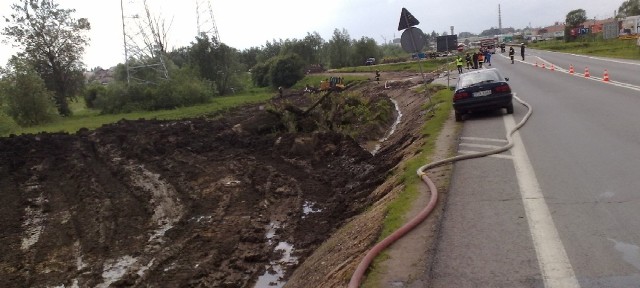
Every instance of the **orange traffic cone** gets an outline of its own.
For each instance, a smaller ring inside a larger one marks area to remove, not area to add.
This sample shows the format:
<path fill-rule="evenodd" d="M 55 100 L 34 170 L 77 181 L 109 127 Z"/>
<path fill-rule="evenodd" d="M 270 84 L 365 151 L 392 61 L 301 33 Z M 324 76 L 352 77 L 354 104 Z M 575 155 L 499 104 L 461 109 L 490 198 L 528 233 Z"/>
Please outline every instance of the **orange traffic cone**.
<path fill-rule="evenodd" d="M 609 82 L 609 75 L 607 69 L 604 70 L 604 74 L 603 81 L 605 82 Z"/>
<path fill-rule="evenodd" d="M 542 66 L 541 67 L 546 69 L 545 64 L 546 63 L 542 63 Z"/>
<path fill-rule="evenodd" d="M 535 67 L 538 67 L 538 62 L 536 60 L 535 65 Z"/>
<path fill-rule="evenodd" d="M 589 69 L 587 66 L 585 69 L 584 77 L 586 78 L 590 77 Z"/>
<path fill-rule="evenodd" d="M 553 65 L 552 63 L 551 70 L 551 71 L 555 71 L 554 63 Z"/>
<path fill-rule="evenodd" d="M 569 73 L 573 75 L 575 71 L 574 72 L 574 68 L 573 65 L 570 65 Z"/>

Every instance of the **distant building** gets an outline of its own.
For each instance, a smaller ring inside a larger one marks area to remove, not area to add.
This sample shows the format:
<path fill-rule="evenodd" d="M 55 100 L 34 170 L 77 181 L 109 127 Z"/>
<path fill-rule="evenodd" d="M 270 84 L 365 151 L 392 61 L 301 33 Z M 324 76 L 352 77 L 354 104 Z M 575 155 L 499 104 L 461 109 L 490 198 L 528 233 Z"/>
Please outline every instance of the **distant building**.
<path fill-rule="evenodd" d="M 104 85 L 111 83 L 114 79 L 115 70 L 115 66 L 108 69 L 104 69 L 99 67 L 95 69 L 92 71 L 88 71 L 84 73 L 85 79 L 87 83 L 90 83 L 97 82 Z"/>

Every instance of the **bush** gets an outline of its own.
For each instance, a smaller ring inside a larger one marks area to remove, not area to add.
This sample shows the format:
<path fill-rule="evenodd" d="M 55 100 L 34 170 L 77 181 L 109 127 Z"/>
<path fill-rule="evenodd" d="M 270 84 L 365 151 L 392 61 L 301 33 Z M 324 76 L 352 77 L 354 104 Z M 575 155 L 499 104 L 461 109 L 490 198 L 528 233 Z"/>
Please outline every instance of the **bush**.
<path fill-rule="evenodd" d="M 278 86 L 290 87 L 300 80 L 304 78 L 304 74 L 303 69 L 305 65 L 301 57 L 296 54 L 289 54 L 289 55 L 277 57 L 275 59 L 269 70 L 269 74 L 271 81 L 272 87 L 280 87 Z"/>
<path fill-rule="evenodd" d="M 101 109 L 102 113 L 125 113 L 142 110 L 150 110 L 173 109 L 179 107 L 190 106 L 208 102 L 214 93 L 211 83 L 194 76 L 193 72 L 185 68 L 181 68 L 173 73 L 172 78 L 157 85 L 135 84 L 126 85 L 125 83 L 117 81 L 110 84 L 104 90 L 96 89 L 97 93 L 97 97 L 93 102 L 96 108 Z"/>
<path fill-rule="evenodd" d="M 93 108 L 95 107 L 94 103 L 98 96 L 98 95 L 103 94 L 106 92 L 106 88 L 103 84 L 97 83 L 91 83 L 86 89 L 84 93 L 84 98 L 86 107 L 89 108 Z"/>
<path fill-rule="evenodd" d="M 257 63 L 251 70 L 251 78 L 254 85 L 258 87 L 266 87 L 270 86 L 269 69 L 270 68 L 268 63 Z"/>
<path fill-rule="evenodd" d="M 32 126 L 49 122 L 56 118 L 56 111 L 53 101 L 53 93 L 47 90 L 44 82 L 38 75 L 33 68 L 26 64 L 20 62 L 16 57 L 10 62 L 11 70 L 6 73 L 6 77 L 0 82 L 0 96 L 6 101 L 7 115 L 11 116 L 15 122 L 22 126 Z"/>

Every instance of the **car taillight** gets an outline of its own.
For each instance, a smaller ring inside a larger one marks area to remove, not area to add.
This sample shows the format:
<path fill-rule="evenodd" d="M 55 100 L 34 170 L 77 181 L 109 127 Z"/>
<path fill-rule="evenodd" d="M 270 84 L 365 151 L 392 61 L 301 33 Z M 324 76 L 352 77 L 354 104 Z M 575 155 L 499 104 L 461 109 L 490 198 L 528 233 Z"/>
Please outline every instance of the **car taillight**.
<path fill-rule="evenodd" d="M 494 93 L 495 92 L 503 93 L 507 93 L 511 92 L 510 86 L 507 84 L 503 84 L 501 85 L 493 88 Z"/>
<path fill-rule="evenodd" d="M 458 92 L 454 94 L 454 98 L 453 99 L 454 101 L 470 97 L 471 94 L 469 92 L 463 91 L 462 92 Z"/>

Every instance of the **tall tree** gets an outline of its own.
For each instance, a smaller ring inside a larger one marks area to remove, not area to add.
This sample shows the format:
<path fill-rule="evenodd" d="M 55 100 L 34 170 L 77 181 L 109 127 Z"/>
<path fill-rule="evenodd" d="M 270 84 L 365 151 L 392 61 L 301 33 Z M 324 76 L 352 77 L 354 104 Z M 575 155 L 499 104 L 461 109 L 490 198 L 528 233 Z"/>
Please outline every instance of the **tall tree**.
<path fill-rule="evenodd" d="M 367 58 L 372 57 L 379 59 L 382 58 L 382 51 L 373 38 L 363 37 L 359 40 L 353 41 L 353 45 L 354 49 L 353 54 L 351 61 L 353 66 L 359 66 L 364 65 Z"/>
<path fill-rule="evenodd" d="M 340 68 L 344 67 L 349 66 L 351 49 L 351 40 L 346 28 L 341 31 L 335 28 L 332 39 L 327 43 L 328 49 L 328 54 L 330 66 L 334 68 Z"/>
<path fill-rule="evenodd" d="M 571 10 L 566 16 L 565 35 L 565 41 L 570 41 L 576 38 L 576 37 L 571 35 L 571 30 L 578 27 L 587 20 L 587 18 L 585 10 L 581 9 Z"/>
<path fill-rule="evenodd" d="M 640 0 L 627 0 L 622 3 L 618 10 L 618 14 L 617 17 L 622 18 L 630 16 L 639 15 L 640 15 Z"/>
<path fill-rule="evenodd" d="M 587 20 L 587 18 L 585 10 L 581 9 L 577 9 L 569 12 L 566 16 L 566 26 L 570 27 L 571 28 L 575 28 L 579 26 Z"/>
<path fill-rule="evenodd" d="M 55 0 L 21 0 L 16 4 L 11 5 L 13 12 L 9 18 L 4 17 L 9 26 L 3 29 L 2 34 L 13 39 L 17 47 L 23 50 L 19 54 L 30 62 L 44 81 L 47 88 L 54 92 L 54 97 L 57 108 L 60 115 L 67 116 L 71 114 L 68 104 L 67 99 L 74 97 L 76 92 L 80 90 L 84 82 L 83 71 L 83 64 L 80 59 L 88 42 L 88 37 L 84 32 L 90 30 L 90 22 L 85 18 L 74 19 L 72 15 L 76 9 L 61 9 Z"/>

